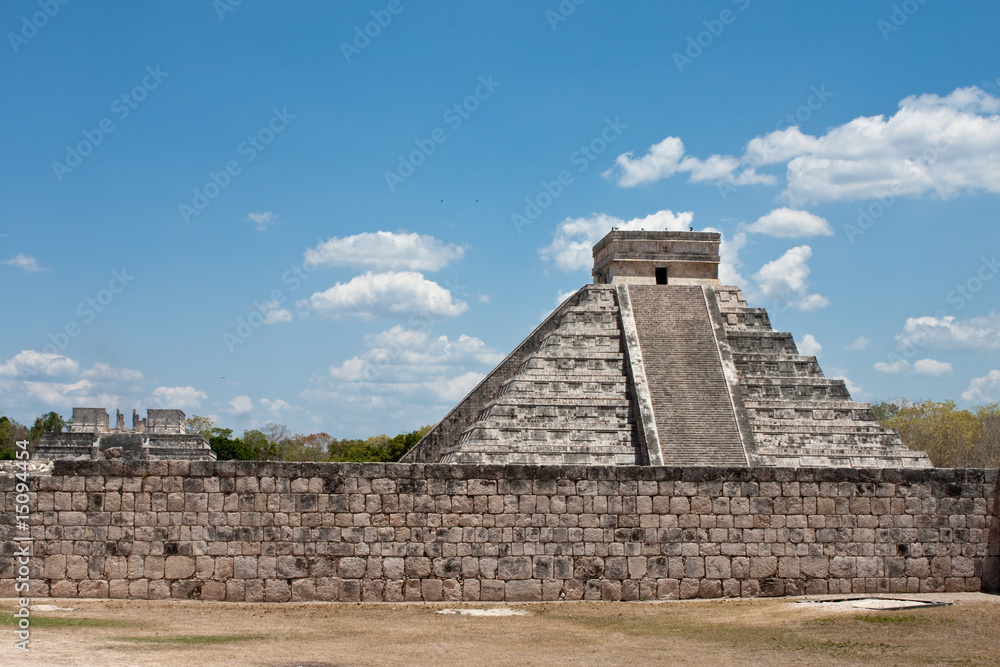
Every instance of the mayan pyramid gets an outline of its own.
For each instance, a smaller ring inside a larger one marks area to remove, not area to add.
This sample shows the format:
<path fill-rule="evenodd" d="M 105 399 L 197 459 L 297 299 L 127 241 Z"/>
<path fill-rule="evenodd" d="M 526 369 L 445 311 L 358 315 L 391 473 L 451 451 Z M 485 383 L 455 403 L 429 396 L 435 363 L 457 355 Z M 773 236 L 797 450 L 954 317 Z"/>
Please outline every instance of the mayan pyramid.
<path fill-rule="evenodd" d="M 404 457 L 405 462 L 499 464 L 513 463 L 684 466 L 806 466 L 930 468 L 926 454 L 906 449 L 895 431 L 879 426 L 868 404 L 853 402 L 843 380 L 826 379 L 814 356 L 799 355 L 791 334 L 772 330 L 765 308 L 749 308 L 739 287 L 722 285 L 718 279 L 719 233 L 622 231 L 612 231 L 594 247 L 594 284 L 584 286 L 567 299 Z"/>

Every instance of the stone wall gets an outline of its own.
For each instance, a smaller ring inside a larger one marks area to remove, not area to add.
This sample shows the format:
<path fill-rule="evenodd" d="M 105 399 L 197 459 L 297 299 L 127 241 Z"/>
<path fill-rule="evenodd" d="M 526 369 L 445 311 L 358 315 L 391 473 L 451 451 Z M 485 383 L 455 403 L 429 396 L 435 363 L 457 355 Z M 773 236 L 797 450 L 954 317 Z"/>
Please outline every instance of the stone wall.
<path fill-rule="evenodd" d="M 188 598 L 241 601 L 333 600 L 348 601 L 456 600 L 511 601 L 571 599 L 624 600 L 735 596 L 997 590 L 997 470 L 929 470 L 425 465 L 421 464 L 312 464 L 249 462 L 116 462 L 56 462 L 51 475 L 31 478 L 31 597 Z M 0 596 L 14 596 L 16 480 L 8 474 L 0 477 L 0 531 L 5 557 L 0 564 Z"/>

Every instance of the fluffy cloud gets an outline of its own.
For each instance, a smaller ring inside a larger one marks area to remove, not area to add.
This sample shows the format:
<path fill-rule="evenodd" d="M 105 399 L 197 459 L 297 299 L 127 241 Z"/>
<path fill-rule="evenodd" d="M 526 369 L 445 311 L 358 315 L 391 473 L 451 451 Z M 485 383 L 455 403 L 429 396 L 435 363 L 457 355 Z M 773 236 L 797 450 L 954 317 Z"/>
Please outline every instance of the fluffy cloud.
<path fill-rule="evenodd" d="M 56 410 L 65 412 L 73 407 L 88 406 L 120 406 L 135 403 L 136 394 L 141 391 L 142 372 L 126 368 L 117 368 L 103 362 L 94 363 L 90 368 L 81 370 L 80 362 L 56 353 L 24 350 L 0 365 L 0 401 L 10 409 L 16 409 L 30 414 Z"/>
<path fill-rule="evenodd" d="M 873 366 L 875 370 L 884 373 L 894 374 L 903 372 L 909 370 L 910 365 L 905 359 L 901 359 L 894 362 L 876 362 Z"/>
<path fill-rule="evenodd" d="M 449 401 L 457 401 L 467 395 L 485 376 L 485 374 L 471 371 L 452 378 L 440 377 L 428 383 L 428 387 L 440 400 Z"/>
<path fill-rule="evenodd" d="M 366 407 L 393 408 L 427 403 L 450 404 L 461 398 L 485 377 L 484 371 L 491 369 L 503 359 L 503 355 L 490 348 L 478 338 L 462 335 L 453 340 L 443 335 L 435 336 L 426 331 L 395 326 L 388 330 L 363 337 L 367 348 L 363 353 L 331 367 L 328 372 L 332 382 L 329 389 L 302 392 L 306 399 L 329 401 L 353 395 L 351 400 Z"/>
<path fill-rule="evenodd" d="M 39 374 L 51 377 L 69 374 L 76 374 L 79 369 L 79 363 L 67 357 L 54 353 L 31 350 L 23 350 L 0 365 L 0 376 L 13 376 L 32 377 Z"/>
<path fill-rule="evenodd" d="M 896 374 L 910 371 L 912 369 L 913 373 L 938 377 L 952 373 L 952 365 L 947 362 L 942 362 L 928 358 L 918 360 L 911 366 L 907 360 L 901 359 L 891 362 L 875 362 L 874 369 L 883 373 Z"/>
<path fill-rule="evenodd" d="M 207 393 L 190 386 L 178 387 L 171 387 L 161 386 L 152 391 L 150 399 L 151 404 L 166 409 L 190 409 L 199 407 L 201 401 L 207 398 Z"/>
<path fill-rule="evenodd" d="M 671 177 L 676 173 L 685 172 L 690 174 L 689 181 L 694 182 L 726 183 L 732 185 L 744 185 L 756 183 L 772 184 L 777 182 L 775 177 L 767 174 L 757 174 L 752 166 L 745 166 L 736 174 L 742 163 L 735 157 L 722 155 L 713 155 L 704 160 L 691 156 L 684 157 L 684 146 L 682 140 L 676 137 L 668 137 L 662 141 L 651 146 L 647 154 L 634 160 L 631 152 L 623 153 L 616 158 L 614 166 L 601 174 L 608 178 L 617 178 L 619 186 L 630 187 Z"/>
<path fill-rule="evenodd" d="M 973 318 L 964 321 L 958 320 L 952 315 L 939 318 L 931 316 L 908 318 L 901 333 L 896 335 L 897 344 L 900 350 L 911 348 L 930 348 L 944 350 L 961 350 L 979 352 L 994 352 L 1000 350 L 1000 313 L 992 313 L 988 315 Z"/>
<path fill-rule="evenodd" d="M 808 311 L 826 306 L 830 301 L 821 295 L 807 293 L 810 287 L 808 278 L 810 273 L 808 261 L 812 254 L 811 248 L 806 244 L 788 250 L 783 256 L 764 265 L 753 277 L 763 298 L 781 301 L 788 306 L 799 310 Z"/>
<path fill-rule="evenodd" d="M 595 214 L 587 218 L 566 219 L 557 226 L 552 243 L 539 251 L 542 259 L 546 261 L 553 261 L 560 270 L 568 272 L 588 269 L 593 266 L 592 247 L 614 227 L 624 231 L 687 231 L 693 219 L 693 212 L 674 213 L 669 210 L 662 210 L 648 216 L 627 221 L 607 214 Z"/>
<path fill-rule="evenodd" d="M 265 398 L 260 399 L 261 405 L 275 414 L 288 410 L 293 406 L 281 399 L 277 399 L 273 401 Z"/>
<path fill-rule="evenodd" d="M 618 175 L 618 184 L 623 187 L 630 187 L 671 177 L 676 172 L 680 162 L 684 155 L 684 146 L 682 141 L 675 137 L 668 137 L 662 141 L 651 146 L 645 156 L 632 160 L 632 152 L 624 153 L 618 156 L 615 162 L 615 166 L 602 174 L 606 177 L 612 177 L 616 172 Z"/>
<path fill-rule="evenodd" d="M 914 373 L 938 377 L 952 373 L 952 365 L 947 362 L 942 362 L 929 358 L 917 360 L 913 366 Z"/>
<path fill-rule="evenodd" d="M 819 136 L 804 135 L 797 126 L 775 131 L 749 140 L 741 158 L 716 154 L 704 161 L 684 156 L 683 142 L 672 136 L 651 147 L 647 155 L 634 159 L 629 152 L 620 156 L 606 175 L 617 175 L 620 186 L 629 187 L 670 177 L 679 172 L 691 171 L 691 180 L 733 185 L 776 182 L 769 174 L 756 174 L 755 167 L 785 164 L 786 197 L 790 202 L 823 201 L 931 194 L 944 198 L 968 191 L 1000 192 L 1000 100 L 975 87 L 957 89 L 948 95 L 925 94 L 902 99 L 895 114 L 858 117 Z"/>
<path fill-rule="evenodd" d="M 717 232 L 721 234 L 720 250 L 719 279 L 722 284 L 742 286 L 747 283 L 738 270 L 742 265 L 738 254 L 747 244 L 746 233 L 736 233 L 730 239 L 717 228 L 707 227 L 703 231 L 712 232 Z"/>
<path fill-rule="evenodd" d="M 290 311 L 280 306 L 279 302 L 275 301 L 270 301 L 259 304 L 261 311 L 264 315 L 263 324 L 272 325 L 278 323 L 291 321 L 293 318 Z"/>
<path fill-rule="evenodd" d="M 68 411 L 71 407 L 117 405 L 126 401 L 121 395 L 101 390 L 93 381 L 83 379 L 70 383 L 29 381 L 24 382 L 24 387 L 28 396 L 38 402 L 45 412 L 54 408 L 60 411 Z"/>
<path fill-rule="evenodd" d="M 354 278 L 347 283 L 338 283 L 325 291 L 313 294 L 308 301 L 308 305 L 321 315 L 334 318 L 352 316 L 368 319 L 417 315 L 429 317 L 456 316 L 466 311 L 469 304 L 453 297 L 450 291 L 417 272 L 396 272 L 376 273 L 368 272 Z"/>
<path fill-rule="evenodd" d="M 822 349 L 822 345 L 816 340 L 814 336 L 810 334 L 806 334 L 798 345 L 798 350 L 800 354 L 808 356 L 820 356 Z"/>
<path fill-rule="evenodd" d="M 330 375 L 335 379 L 352 382 L 373 380 L 382 377 L 409 382 L 425 376 L 447 374 L 456 368 L 469 365 L 493 367 L 504 357 L 479 339 L 465 335 L 450 341 L 447 336 L 432 337 L 427 331 L 408 329 L 397 325 L 386 331 L 365 336 L 364 341 L 368 348 L 362 355 L 354 357 L 330 368 Z"/>
<path fill-rule="evenodd" d="M 38 264 L 36 258 L 19 253 L 13 258 L 2 262 L 3 264 L 13 266 L 31 272 L 41 271 L 46 270 Z"/>
<path fill-rule="evenodd" d="M 793 238 L 825 235 L 829 236 L 833 235 L 833 230 L 825 219 L 805 211 L 782 207 L 772 211 L 745 227 L 746 231 L 757 234 L 763 234 L 783 238 Z"/>
<path fill-rule="evenodd" d="M 247 414 L 253 409 L 253 400 L 248 396 L 242 395 L 233 398 L 229 403 L 233 411 L 237 414 Z"/>
<path fill-rule="evenodd" d="M 107 364 L 102 362 L 97 362 L 91 368 L 86 370 L 82 373 L 82 377 L 86 378 L 105 379 L 133 381 L 139 381 L 143 377 L 141 371 L 124 368 L 114 368 Z"/>
<path fill-rule="evenodd" d="M 985 376 L 972 379 L 966 391 L 962 393 L 963 400 L 980 404 L 1000 401 L 1000 370 L 991 370 Z"/>
<path fill-rule="evenodd" d="M 436 271 L 464 256 L 464 248 L 454 244 L 446 245 L 435 237 L 413 233 L 398 233 L 380 231 L 373 233 L 364 233 L 342 238 L 334 237 L 305 252 L 305 263 L 316 266 L 349 266 L 367 268 L 418 271 Z"/>
<path fill-rule="evenodd" d="M 844 349 L 848 351 L 860 351 L 868 348 L 869 341 L 865 336 L 860 336 L 847 346 Z"/>
<path fill-rule="evenodd" d="M 258 231 L 265 231 L 269 225 L 279 222 L 277 215 L 270 211 L 264 212 L 255 212 L 247 215 L 246 220 L 253 222 Z"/>

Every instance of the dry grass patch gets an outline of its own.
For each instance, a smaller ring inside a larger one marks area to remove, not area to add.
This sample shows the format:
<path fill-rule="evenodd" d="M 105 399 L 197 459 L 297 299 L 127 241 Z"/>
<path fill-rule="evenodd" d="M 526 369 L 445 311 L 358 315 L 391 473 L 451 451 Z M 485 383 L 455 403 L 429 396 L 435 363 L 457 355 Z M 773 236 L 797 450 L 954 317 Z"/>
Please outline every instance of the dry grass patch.
<path fill-rule="evenodd" d="M 992 664 L 1000 663 L 1000 599 L 968 594 L 954 606 L 871 613 L 831 613 L 785 600 L 724 600 L 660 603 L 571 603 L 511 605 L 530 614 L 525 616 L 476 616 L 469 614 L 438 614 L 437 610 L 497 607 L 485 604 L 286 604 L 202 603 L 186 601 L 72 601 L 73 610 L 33 615 L 32 664 L 115 664 L 193 666 L 236 664 L 274 667 L 294 664 L 331 665 L 390 665 L 403 664 L 467 665 L 642 664 L 701 665 L 707 664 L 758 665 L 844 664 L 849 665 Z"/>

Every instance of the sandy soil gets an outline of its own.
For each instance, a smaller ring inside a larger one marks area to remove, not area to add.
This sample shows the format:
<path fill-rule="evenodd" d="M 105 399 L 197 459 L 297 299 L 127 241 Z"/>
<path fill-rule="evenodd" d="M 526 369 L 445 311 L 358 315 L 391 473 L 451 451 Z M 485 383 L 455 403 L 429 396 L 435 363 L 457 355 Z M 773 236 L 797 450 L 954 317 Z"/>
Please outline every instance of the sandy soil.
<path fill-rule="evenodd" d="M 866 610 L 799 604 L 793 599 L 692 601 L 657 603 L 542 603 L 505 606 L 526 615 L 478 615 L 437 612 L 506 607 L 487 604 L 259 604 L 170 601 L 37 600 L 32 617 L 31 653 L 14 650 L 13 600 L 0 600 L 0 616 L 8 630 L 0 647 L 0 665 L 169 665 L 176 667 L 213 665 L 298 666 L 430 664 L 441 665 L 663 664 L 678 665 L 760 665 L 842 664 L 847 665 L 1000 664 L 1000 598 L 979 593 L 907 596 L 955 603 L 949 606 L 901 610 Z"/>

